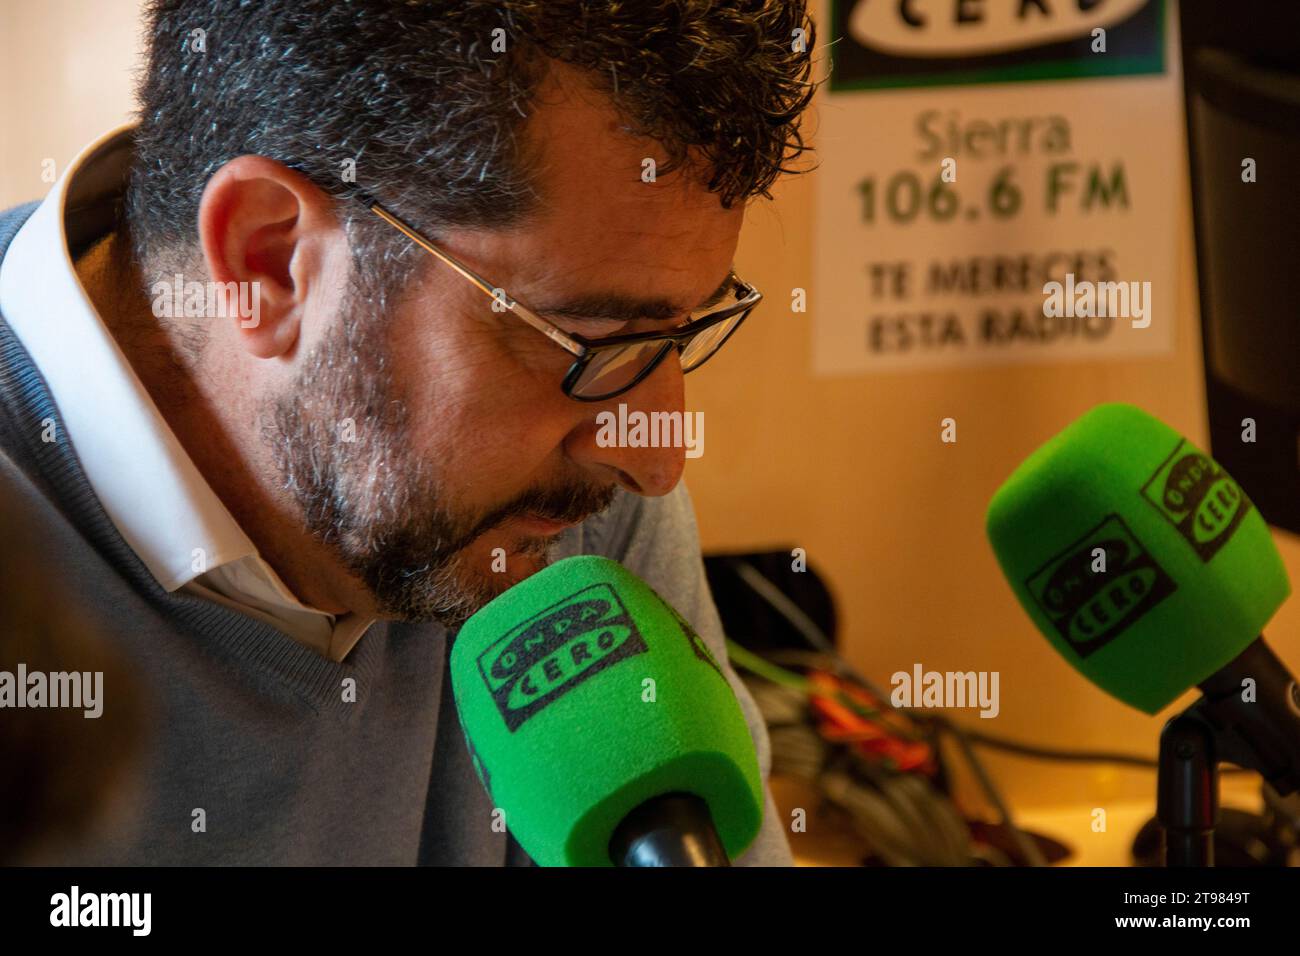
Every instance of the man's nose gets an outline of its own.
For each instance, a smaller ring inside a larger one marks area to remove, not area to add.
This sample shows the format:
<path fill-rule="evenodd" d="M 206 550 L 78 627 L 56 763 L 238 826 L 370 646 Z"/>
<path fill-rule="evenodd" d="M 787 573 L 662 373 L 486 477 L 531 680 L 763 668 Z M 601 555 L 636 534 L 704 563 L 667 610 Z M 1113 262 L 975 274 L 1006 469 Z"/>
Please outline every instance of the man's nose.
<path fill-rule="evenodd" d="M 628 491 L 651 497 L 665 495 L 677 485 L 684 469 L 684 380 L 678 351 L 674 348 L 651 374 L 631 390 L 597 405 L 596 415 L 589 415 L 568 439 L 570 457 L 580 465 L 597 473 L 602 481 L 615 480 Z M 645 425 L 634 433 L 634 427 L 640 421 Z"/>

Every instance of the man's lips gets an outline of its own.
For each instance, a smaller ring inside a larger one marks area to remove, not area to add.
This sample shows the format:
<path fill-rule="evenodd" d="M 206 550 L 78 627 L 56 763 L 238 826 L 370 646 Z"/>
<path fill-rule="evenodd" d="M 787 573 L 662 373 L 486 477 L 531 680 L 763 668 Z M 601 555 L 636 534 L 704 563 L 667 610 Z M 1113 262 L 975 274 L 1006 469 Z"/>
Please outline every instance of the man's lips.
<path fill-rule="evenodd" d="M 581 522 L 573 521 L 566 522 L 543 518 L 532 514 L 512 517 L 509 522 L 528 534 L 539 536 L 551 536 L 556 535 Z"/>

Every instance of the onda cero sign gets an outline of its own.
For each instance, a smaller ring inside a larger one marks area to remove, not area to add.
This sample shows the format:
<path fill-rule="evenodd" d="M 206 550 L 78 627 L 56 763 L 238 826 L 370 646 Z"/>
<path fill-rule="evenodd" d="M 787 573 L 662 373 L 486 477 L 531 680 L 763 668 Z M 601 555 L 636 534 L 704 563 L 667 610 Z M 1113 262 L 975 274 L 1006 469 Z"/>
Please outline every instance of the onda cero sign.
<path fill-rule="evenodd" d="M 832 89 L 848 89 L 982 83 L 1163 72 L 1163 0 L 833 0 L 834 35 Z M 1098 31 L 1104 31 L 1104 53 L 1099 50 Z"/>

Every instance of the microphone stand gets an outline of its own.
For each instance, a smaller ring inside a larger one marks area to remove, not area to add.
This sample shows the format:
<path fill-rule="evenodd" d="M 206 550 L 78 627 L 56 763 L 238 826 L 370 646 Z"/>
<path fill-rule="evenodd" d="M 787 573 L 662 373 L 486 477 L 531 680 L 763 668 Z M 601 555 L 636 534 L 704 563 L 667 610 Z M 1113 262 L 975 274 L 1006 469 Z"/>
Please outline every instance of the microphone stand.
<path fill-rule="evenodd" d="M 1199 686 L 1204 696 L 1187 710 L 1168 721 L 1161 733 L 1158 770 L 1157 818 L 1163 829 L 1162 853 L 1166 867 L 1214 866 L 1213 836 L 1218 817 L 1218 763 L 1223 760 L 1258 772 L 1283 796 L 1300 789 L 1300 687 L 1260 637 L 1240 654 Z M 1248 701 L 1243 692 L 1249 678 L 1254 692 Z"/>
<path fill-rule="evenodd" d="M 1162 829 L 1161 854 L 1165 867 L 1214 866 L 1213 834 L 1218 821 L 1218 780 L 1215 732 L 1199 711 L 1200 701 L 1186 711 L 1170 719 L 1162 730 L 1159 749 L 1157 791 L 1157 817 Z"/>

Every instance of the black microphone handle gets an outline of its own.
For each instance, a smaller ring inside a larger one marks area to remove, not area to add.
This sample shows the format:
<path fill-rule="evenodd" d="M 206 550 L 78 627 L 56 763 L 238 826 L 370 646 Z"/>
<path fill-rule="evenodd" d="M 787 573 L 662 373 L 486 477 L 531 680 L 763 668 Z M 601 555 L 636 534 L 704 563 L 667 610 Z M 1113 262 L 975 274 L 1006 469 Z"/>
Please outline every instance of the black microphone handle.
<path fill-rule="evenodd" d="M 731 865 L 715 827 L 706 801 L 694 794 L 670 793 L 651 798 L 631 811 L 614 832 L 609 846 L 611 859 L 616 865 L 624 867 L 702 867 Z"/>
<path fill-rule="evenodd" d="M 1294 677 L 1260 637 L 1251 643 L 1243 652 L 1199 685 L 1205 696 L 1198 708 L 1215 726 L 1219 733 L 1219 756 L 1261 773 L 1282 796 L 1300 790 L 1300 690 Z M 1243 701 L 1243 682 L 1247 677 L 1255 682 L 1255 700 Z"/>

